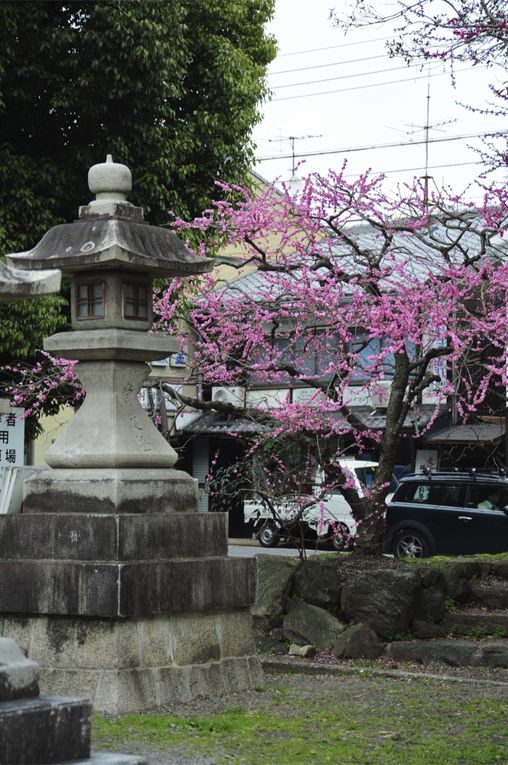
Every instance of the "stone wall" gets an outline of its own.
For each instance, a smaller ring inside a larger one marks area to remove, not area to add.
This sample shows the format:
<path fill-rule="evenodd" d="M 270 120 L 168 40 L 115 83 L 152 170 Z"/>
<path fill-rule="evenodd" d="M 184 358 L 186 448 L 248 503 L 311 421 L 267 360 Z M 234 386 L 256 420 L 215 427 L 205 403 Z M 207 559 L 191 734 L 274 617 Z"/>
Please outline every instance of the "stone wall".
<path fill-rule="evenodd" d="M 303 562 L 288 558 L 258 556 L 256 599 L 251 612 L 259 651 L 285 654 L 290 645 L 312 645 L 316 650 L 332 652 L 339 658 L 375 658 L 385 652 L 390 643 L 403 640 L 444 638 L 454 632 L 454 616 L 458 609 L 474 601 L 475 588 L 485 589 L 489 580 L 508 580 L 508 559 L 465 560 L 407 563 L 383 559 L 367 568 L 352 559 L 342 562 L 328 558 L 313 558 Z M 499 603 L 499 591 L 492 594 L 495 602 Z"/>

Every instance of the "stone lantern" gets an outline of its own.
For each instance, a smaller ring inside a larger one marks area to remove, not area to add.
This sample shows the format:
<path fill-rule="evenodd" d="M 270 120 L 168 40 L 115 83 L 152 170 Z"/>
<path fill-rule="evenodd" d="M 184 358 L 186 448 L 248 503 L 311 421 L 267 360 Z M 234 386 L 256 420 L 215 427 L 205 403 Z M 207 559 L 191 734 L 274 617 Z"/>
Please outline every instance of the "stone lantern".
<path fill-rule="evenodd" d="M 97 198 L 79 210 L 79 220 L 50 229 L 32 250 L 8 256 L 12 266 L 24 270 L 58 269 L 70 280 L 72 330 L 46 339 L 44 347 L 54 355 L 77 360 L 77 371 L 87 395 L 75 417 L 45 456 L 49 467 L 25 482 L 23 514 L 0 516 L 0 633 L 15 639 L 30 658 L 41 666 L 41 686 L 46 693 L 87 694 L 97 710 L 115 714 L 160 707 L 175 701 L 189 701 L 196 696 L 244 690 L 261 684 L 262 670 L 254 646 L 249 610 L 254 594 L 254 560 L 227 557 L 227 514 L 197 512 L 197 480 L 173 467 L 177 457 L 138 403 L 137 393 L 148 372 L 147 363 L 178 349 L 171 339 L 148 333 L 152 325 L 152 278 L 193 275 L 211 270 L 211 261 L 190 254 L 175 234 L 143 222 L 143 212 L 125 199 L 131 187 L 131 171 L 109 159 L 89 170 L 89 187 Z"/>
<path fill-rule="evenodd" d="M 175 234 L 143 222 L 143 210 L 125 199 L 132 186 L 130 169 L 114 162 L 109 154 L 106 162 L 93 166 L 88 173 L 89 189 L 97 198 L 79 209 L 79 220 L 51 228 L 31 251 L 8 256 L 10 262 L 19 269 L 40 269 L 57 268 L 70 280 L 72 331 L 60 333 L 46 339 L 43 348 L 58 357 L 79 360 L 76 371 L 86 391 L 86 400 L 70 424 L 44 456 L 53 470 L 38 475 L 25 489 L 25 510 L 48 511 L 72 493 L 74 511 L 106 512 L 127 510 L 142 503 L 146 511 L 174 508 L 176 493 L 167 491 L 169 476 L 180 485 L 180 500 L 194 492 L 194 485 L 185 474 L 166 472 L 176 463 L 176 453 L 153 425 L 138 402 L 137 395 L 149 372 L 146 362 L 158 359 L 177 349 L 177 343 L 170 338 L 148 333 L 152 325 L 152 281 L 154 277 L 175 277 L 202 273 L 212 268 L 212 261 L 190 254 Z"/>

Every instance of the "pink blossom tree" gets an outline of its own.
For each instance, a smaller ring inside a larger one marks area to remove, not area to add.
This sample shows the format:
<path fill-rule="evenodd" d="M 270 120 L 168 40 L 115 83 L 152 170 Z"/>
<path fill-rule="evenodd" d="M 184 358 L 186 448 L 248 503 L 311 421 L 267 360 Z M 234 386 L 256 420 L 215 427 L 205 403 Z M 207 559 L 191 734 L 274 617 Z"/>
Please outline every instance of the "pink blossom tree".
<path fill-rule="evenodd" d="M 275 199 L 272 188 L 255 197 L 246 189 L 228 188 L 237 201 L 215 203 L 198 221 L 174 221 L 180 233 L 200 231 L 209 242 L 227 240 L 244 248 L 245 256 L 239 265 L 252 271 L 250 276 L 220 285 L 209 275 L 197 302 L 186 317 L 195 334 L 194 378 L 208 384 L 250 387 L 269 384 L 289 391 L 277 409 L 261 405 L 241 409 L 230 404 L 183 399 L 196 407 L 227 411 L 262 420 L 265 428 L 252 447 L 255 452 L 275 438 L 313 438 L 315 459 L 324 468 L 328 487 L 342 485 L 358 525 L 357 549 L 365 554 L 379 553 L 382 545 L 384 500 L 402 437 L 422 435 L 452 396 L 462 419 L 466 420 L 485 403 L 489 390 L 505 391 L 506 301 L 508 266 L 503 236 L 508 220 L 507 196 L 504 190 L 486 190 L 482 205 L 466 204 L 455 198 L 440 195 L 425 201 L 418 183 L 397 197 L 384 195 L 382 179 L 365 175 L 356 181 L 348 180 L 343 167 L 341 172 L 309 177 L 297 199 L 287 191 Z M 359 454 L 375 446 L 380 457 L 375 482 L 365 497 L 359 497 L 337 460 L 349 451 Z M 359 387 L 377 393 L 386 407 L 384 430 L 373 428 L 352 404 Z M 434 412 L 423 426 L 418 422 L 423 393 L 431 391 Z M 290 392 L 303 387 L 307 392 L 307 402 Z M 161 304 L 162 320 L 173 318 Z M 284 482 L 280 474 L 273 483 Z"/>

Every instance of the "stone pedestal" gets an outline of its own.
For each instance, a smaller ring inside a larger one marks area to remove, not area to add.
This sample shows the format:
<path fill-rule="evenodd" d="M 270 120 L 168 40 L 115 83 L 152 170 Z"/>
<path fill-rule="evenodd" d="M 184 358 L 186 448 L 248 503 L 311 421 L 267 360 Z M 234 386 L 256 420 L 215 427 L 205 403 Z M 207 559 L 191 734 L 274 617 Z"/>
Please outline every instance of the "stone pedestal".
<path fill-rule="evenodd" d="M 253 640 L 249 609 L 254 596 L 255 578 L 254 559 L 227 558 L 226 514 L 187 513 L 33 513 L 0 517 L 0 634 L 13 636 L 32 659 L 41 665 L 43 691 L 50 694 L 77 693 L 90 696 L 97 710 L 118 715 L 142 709 L 155 709 L 177 699 L 188 702 L 196 697 L 232 693 L 261 685 L 262 671 Z"/>

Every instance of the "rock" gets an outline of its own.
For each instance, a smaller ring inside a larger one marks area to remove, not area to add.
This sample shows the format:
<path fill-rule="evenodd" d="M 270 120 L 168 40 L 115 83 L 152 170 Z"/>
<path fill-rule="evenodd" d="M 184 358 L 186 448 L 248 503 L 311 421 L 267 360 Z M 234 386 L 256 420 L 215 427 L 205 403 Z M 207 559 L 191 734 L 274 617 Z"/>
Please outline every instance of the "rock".
<path fill-rule="evenodd" d="M 383 652 L 383 647 L 374 631 L 366 624 L 357 624 L 347 627 L 334 644 L 332 651 L 338 658 L 351 659 L 364 658 L 373 659 L 379 657 Z"/>
<path fill-rule="evenodd" d="M 444 580 L 443 575 L 440 570 L 429 564 L 425 565 L 422 565 L 415 568 L 416 573 L 418 574 L 424 588 L 432 587 L 434 586 L 439 587 L 444 590 Z"/>
<path fill-rule="evenodd" d="M 282 655 L 286 653 L 287 647 L 286 643 L 278 639 L 272 635 L 265 635 L 257 633 L 255 637 L 256 648 L 259 653 L 265 654 Z"/>
<path fill-rule="evenodd" d="M 448 634 L 448 630 L 440 624 L 431 621 L 427 621 L 420 619 L 413 619 L 411 626 L 411 633 L 415 638 L 425 640 L 444 637 Z"/>
<path fill-rule="evenodd" d="M 492 574 L 499 578 L 508 579 L 508 559 L 501 559 L 499 560 L 492 561 L 490 565 Z"/>
<path fill-rule="evenodd" d="M 417 572 L 392 570 L 376 570 L 362 573 L 342 586 L 341 610 L 349 621 L 368 624 L 379 637 L 388 639 L 407 630 L 414 613 L 417 596 L 422 586 Z"/>
<path fill-rule="evenodd" d="M 310 559 L 301 564 L 294 575 L 294 595 L 305 602 L 329 610 L 339 607 L 341 588 L 339 580 L 336 561 Z"/>
<path fill-rule="evenodd" d="M 415 662 L 426 664 L 447 664 L 451 666 L 477 666 L 482 663 L 482 650 L 480 646 L 470 641 L 464 640 L 450 640 L 438 639 L 423 641 L 394 641 L 387 646 L 385 652 L 387 656 L 398 661 Z"/>
<path fill-rule="evenodd" d="M 296 601 L 292 601 L 290 608 L 283 622 L 284 635 L 288 639 L 301 645 L 310 643 L 320 650 L 331 650 L 337 639 L 346 626 L 328 612 L 316 606 Z"/>
<path fill-rule="evenodd" d="M 469 580 L 481 576 L 483 565 L 481 561 L 464 559 L 466 560 L 453 561 L 449 562 L 442 570 L 444 575 L 449 577 L 453 576 L 457 578 L 464 578 Z"/>
<path fill-rule="evenodd" d="M 286 607 L 286 603 L 292 588 L 292 581 L 295 570 L 295 560 L 278 556 L 258 555 L 257 560 L 256 587 L 255 601 L 251 609 L 251 614 L 257 624 L 264 621 L 270 624 L 274 624 L 281 619 Z"/>
<path fill-rule="evenodd" d="M 446 588 L 445 592 L 448 598 L 460 603 L 464 603 L 469 600 L 471 593 L 471 584 L 468 579 L 461 577 L 457 577 L 452 573 L 448 577 L 445 572 L 445 578 Z"/>
<path fill-rule="evenodd" d="M 442 615 L 442 609 L 446 596 L 444 592 L 441 588 L 434 586 L 430 586 L 425 588 L 421 591 L 417 600 L 415 616 L 420 619 L 431 621 L 433 620 L 437 621 Z"/>
<path fill-rule="evenodd" d="M 480 583 L 474 583 L 471 588 L 471 599 L 476 603 L 492 610 L 508 609 L 508 588 L 505 582 L 501 583 L 488 584 Z"/>
<path fill-rule="evenodd" d="M 503 612 L 484 612 L 469 609 L 465 611 L 456 611 L 446 614 L 443 620 L 442 625 L 448 633 L 459 635 L 469 635 L 477 637 L 488 635 L 496 635 L 499 637 L 508 637 L 508 614 Z"/>
<path fill-rule="evenodd" d="M 497 667 L 508 668 L 508 640 L 497 640 L 495 641 L 489 641 L 483 645 L 482 656 L 482 664 L 492 667 Z"/>
<path fill-rule="evenodd" d="M 479 575 L 481 571 L 481 567 L 479 563 L 472 561 L 466 561 L 462 562 L 452 562 L 446 565 L 442 570 L 445 586 L 445 591 L 448 598 L 451 598 L 459 603 L 465 602 L 469 599 L 471 591 L 470 579 Z"/>
<path fill-rule="evenodd" d="M 291 644 L 288 652 L 290 656 L 297 656 L 307 658 L 311 658 L 316 655 L 316 649 L 313 645 L 309 644 L 302 646 L 295 644 Z"/>

